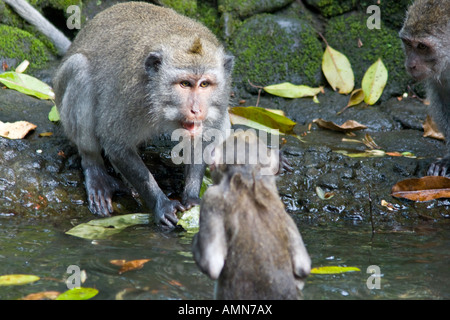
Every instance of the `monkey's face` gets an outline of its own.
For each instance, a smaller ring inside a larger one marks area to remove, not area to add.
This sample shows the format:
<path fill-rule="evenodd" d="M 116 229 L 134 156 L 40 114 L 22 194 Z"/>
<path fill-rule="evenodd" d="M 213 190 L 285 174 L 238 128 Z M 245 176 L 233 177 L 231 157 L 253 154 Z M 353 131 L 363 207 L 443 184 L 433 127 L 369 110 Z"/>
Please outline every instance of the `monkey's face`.
<path fill-rule="evenodd" d="M 200 75 L 187 73 L 185 74 L 181 73 L 173 83 L 173 90 L 177 98 L 179 105 L 179 116 L 180 126 L 187 130 L 192 136 L 196 135 L 202 131 L 202 124 L 207 119 L 210 105 L 211 97 L 217 86 L 217 82 L 214 76 L 205 74 Z"/>
<path fill-rule="evenodd" d="M 407 71 L 415 80 L 419 81 L 434 77 L 437 78 L 441 75 L 445 68 L 446 64 L 447 58 L 439 56 L 436 43 L 433 41 L 432 37 L 424 38 L 414 38 L 402 37 L 403 42 L 406 55 L 405 66 Z"/>

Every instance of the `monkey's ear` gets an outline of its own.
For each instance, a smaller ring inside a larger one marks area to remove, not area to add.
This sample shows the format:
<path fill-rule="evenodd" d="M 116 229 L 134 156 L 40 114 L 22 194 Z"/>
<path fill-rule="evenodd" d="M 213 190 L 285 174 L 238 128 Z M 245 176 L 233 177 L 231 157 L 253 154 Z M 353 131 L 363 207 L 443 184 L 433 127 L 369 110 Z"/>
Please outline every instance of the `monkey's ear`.
<path fill-rule="evenodd" d="M 230 55 L 225 55 L 224 60 L 224 67 L 225 71 L 230 75 L 233 69 L 234 63 L 234 56 Z"/>
<path fill-rule="evenodd" d="M 144 67 L 145 65 L 145 70 L 150 74 L 156 73 L 159 69 L 160 66 L 162 62 L 162 53 L 160 52 L 151 52 L 146 59 L 145 62 Z"/>

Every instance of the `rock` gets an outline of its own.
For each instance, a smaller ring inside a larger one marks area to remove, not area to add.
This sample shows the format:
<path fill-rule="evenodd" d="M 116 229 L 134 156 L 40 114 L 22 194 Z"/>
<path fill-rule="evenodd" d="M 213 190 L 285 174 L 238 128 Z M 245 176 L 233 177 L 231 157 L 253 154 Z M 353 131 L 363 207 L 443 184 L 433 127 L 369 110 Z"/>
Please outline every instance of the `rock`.
<path fill-rule="evenodd" d="M 244 1 L 240 0 L 218 0 L 218 5 L 219 11 L 223 13 L 227 12 L 238 18 L 242 19 L 259 13 L 263 13 L 272 12 L 282 8 L 292 3 L 293 0 L 247 0 Z"/>
<path fill-rule="evenodd" d="M 360 87 L 363 76 L 369 67 L 380 58 L 388 70 L 388 82 L 380 99 L 382 102 L 393 96 L 399 96 L 406 91 L 407 85 L 412 82 L 410 77 L 407 74 L 404 67 L 404 56 L 402 48 L 401 41 L 398 36 L 398 32 L 387 27 L 381 24 L 381 29 L 375 29 L 369 30 L 366 25 L 367 15 L 361 13 L 347 17 L 343 16 L 336 17 L 329 20 L 329 24 L 324 35 L 330 46 L 347 56 L 351 64 L 355 77 L 355 88 Z M 362 46 L 358 45 L 362 42 Z"/>
<path fill-rule="evenodd" d="M 314 30 L 305 22 L 300 19 L 266 14 L 261 14 L 252 17 L 245 21 L 233 35 L 230 51 L 237 57 L 233 77 L 236 86 L 244 86 L 250 91 L 256 91 L 249 86 L 248 80 L 257 85 L 268 85 L 283 82 L 291 82 L 295 84 L 307 84 L 313 86 L 318 84 L 321 78 L 321 62 L 323 50 Z"/>
<path fill-rule="evenodd" d="M 54 59 L 53 55 L 52 55 L 42 42 L 26 31 L 13 27 L 0 24 L 0 62 L 5 62 L 12 71 L 13 69 L 26 59 L 30 61 L 30 65 L 27 72 L 43 68 L 50 60 Z"/>

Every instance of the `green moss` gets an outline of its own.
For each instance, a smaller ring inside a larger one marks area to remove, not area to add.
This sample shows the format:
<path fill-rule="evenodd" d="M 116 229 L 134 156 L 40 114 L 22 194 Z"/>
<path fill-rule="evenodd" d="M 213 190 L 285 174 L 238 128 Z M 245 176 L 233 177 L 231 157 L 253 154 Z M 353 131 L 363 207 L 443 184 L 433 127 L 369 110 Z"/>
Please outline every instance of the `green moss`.
<path fill-rule="evenodd" d="M 336 16 L 342 14 L 351 10 L 355 7 L 359 0 L 344 0 L 340 1 L 336 0 L 306 0 L 306 3 L 316 8 L 325 17 L 329 17 Z"/>
<path fill-rule="evenodd" d="M 190 17 L 195 17 L 197 12 L 197 1 L 195 0 L 160 0 L 160 3 L 165 6 L 173 9 L 179 13 Z"/>
<path fill-rule="evenodd" d="M 297 84 L 317 85 L 320 72 L 321 58 L 323 50 L 312 29 L 298 19 L 284 18 L 266 14 L 261 14 L 247 20 L 233 36 L 233 41 L 230 50 L 235 54 L 236 58 L 234 77 L 235 81 L 247 86 L 248 80 L 259 85 L 268 85 L 287 81 Z"/>
<path fill-rule="evenodd" d="M 242 19 L 258 13 L 268 12 L 272 12 L 282 8 L 293 2 L 293 0 L 218 0 L 218 4 L 219 12 L 224 13 L 230 13 L 234 16 Z"/>
<path fill-rule="evenodd" d="M 49 56 L 44 44 L 29 33 L 17 28 L 4 25 L 0 25 L 0 58 L 7 58 L 15 60 L 15 65 L 9 65 L 12 69 L 25 59 L 30 61 L 29 71 L 31 71 L 42 68 L 49 60 Z"/>
<path fill-rule="evenodd" d="M 30 4 L 37 8 L 41 8 L 50 7 L 57 9 L 63 10 L 65 12 L 68 6 L 75 5 L 82 6 L 82 1 L 80 0 L 29 0 Z"/>
<path fill-rule="evenodd" d="M 382 24 L 381 29 L 368 29 L 366 25 L 367 16 L 362 14 L 346 17 L 336 17 L 330 20 L 325 36 L 330 46 L 346 55 L 350 59 L 355 76 L 356 87 L 357 87 L 368 67 L 381 57 L 388 70 L 389 74 L 388 84 L 383 95 L 385 97 L 402 93 L 409 78 L 406 74 L 403 66 L 404 60 L 404 55 L 402 50 L 401 43 L 396 31 L 390 29 Z M 359 40 L 363 44 L 361 48 L 358 44 Z"/>
<path fill-rule="evenodd" d="M 208 1 L 201 1 L 197 3 L 197 14 L 196 18 L 211 30 L 211 31 L 219 37 L 221 30 L 219 23 L 219 16 L 217 8 L 214 4 Z"/>

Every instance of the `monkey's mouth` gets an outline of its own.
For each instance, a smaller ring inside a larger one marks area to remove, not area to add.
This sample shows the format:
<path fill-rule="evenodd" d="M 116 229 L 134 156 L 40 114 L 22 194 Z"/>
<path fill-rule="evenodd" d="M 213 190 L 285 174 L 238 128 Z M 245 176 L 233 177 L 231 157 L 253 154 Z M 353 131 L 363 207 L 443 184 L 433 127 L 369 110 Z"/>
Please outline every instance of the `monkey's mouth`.
<path fill-rule="evenodd" d="M 181 122 L 182 127 L 187 130 L 188 130 L 191 136 L 192 136 L 196 135 L 202 131 L 202 122 L 200 121 L 193 121 L 185 120 Z"/>

